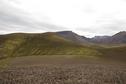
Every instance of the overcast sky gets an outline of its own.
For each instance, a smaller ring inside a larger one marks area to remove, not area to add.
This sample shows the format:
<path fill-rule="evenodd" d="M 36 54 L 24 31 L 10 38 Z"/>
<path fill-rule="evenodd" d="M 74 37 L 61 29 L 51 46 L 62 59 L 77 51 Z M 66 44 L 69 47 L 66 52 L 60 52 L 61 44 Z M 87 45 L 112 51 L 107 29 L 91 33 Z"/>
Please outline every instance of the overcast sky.
<path fill-rule="evenodd" d="M 126 31 L 126 0 L 0 0 L 0 34 L 3 34 L 15 32 L 48 32 L 70 30 L 77 33 L 81 35 L 84 35 L 90 37 L 97 35 L 112 35 L 120 31 Z"/>

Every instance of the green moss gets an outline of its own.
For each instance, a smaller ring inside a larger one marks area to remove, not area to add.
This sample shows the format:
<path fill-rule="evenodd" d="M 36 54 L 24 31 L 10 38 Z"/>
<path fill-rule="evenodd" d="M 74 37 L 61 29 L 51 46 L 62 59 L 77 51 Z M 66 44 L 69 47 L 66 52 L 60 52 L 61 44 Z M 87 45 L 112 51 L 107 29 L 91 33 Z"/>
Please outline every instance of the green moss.
<path fill-rule="evenodd" d="M 0 53 L 2 53 L 1 57 L 10 57 L 15 51 L 18 47 L 20 47 L 21 44 L 25 41 L 24 36 L 25 35 L 17 34 L 8 34 L 10 35 L 5 35 L 4 37 L 4 41 L 0 44 L 3 46 L 0 50 Z"/>
<path fill-rule="evenodd" d="M 11 62 L 11 58 L 7 58 L 5 59 L 1 59 L 0 62 L 0 69 L 7 68 L 9 65 L 10 60 Z"/>

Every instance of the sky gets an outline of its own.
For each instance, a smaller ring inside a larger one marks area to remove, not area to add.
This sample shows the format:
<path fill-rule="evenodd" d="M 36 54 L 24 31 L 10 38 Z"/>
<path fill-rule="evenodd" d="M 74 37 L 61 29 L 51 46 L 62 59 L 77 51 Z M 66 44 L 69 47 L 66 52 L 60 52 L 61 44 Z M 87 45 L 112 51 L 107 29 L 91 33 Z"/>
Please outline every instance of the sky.
<path fill-rule="evenodd" d="M 18 32 L 38 33 L 47 32 L 66 31 L 72 31 L 79 34 L 79 35 L 83 35 L 89 37 L 91 37 L 99 35 L 112 35 L 120 31 L 126 31 L 126 0 L 0 0 L 0 34 L 4 34 Z"/>

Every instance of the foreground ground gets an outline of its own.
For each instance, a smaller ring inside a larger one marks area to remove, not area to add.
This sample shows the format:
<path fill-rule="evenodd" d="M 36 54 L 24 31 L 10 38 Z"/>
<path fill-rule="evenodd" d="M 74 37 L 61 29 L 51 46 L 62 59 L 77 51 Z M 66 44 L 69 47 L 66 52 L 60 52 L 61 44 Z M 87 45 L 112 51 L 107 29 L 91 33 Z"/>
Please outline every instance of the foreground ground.
<path fill-rule="evenodd" d="M 0 84 L 126 84 L 126 67 L 125 63 L 119 63 L 115 62 L 109 63 L 111 62 L 106 62 L 94 60 L 87 60 L 89 59 L 84 60 L 66 59 L 59 59 L 61 58 L 54 59 L 50 58 L 50 59 L 38 57 L 34 57 L 34 56 L 32 57 L 18 57 L 14 59 L 10 63 L 9 67 L 5 69 L 1 69 L 0 72 Z"/>

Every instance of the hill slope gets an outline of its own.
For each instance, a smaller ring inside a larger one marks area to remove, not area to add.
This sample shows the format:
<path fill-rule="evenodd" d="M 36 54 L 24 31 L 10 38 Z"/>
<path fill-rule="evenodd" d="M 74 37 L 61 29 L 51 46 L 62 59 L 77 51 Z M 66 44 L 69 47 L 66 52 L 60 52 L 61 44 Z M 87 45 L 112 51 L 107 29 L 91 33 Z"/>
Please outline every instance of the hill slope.
<path fill-rule="evenodd" d="M 27 34 L 19 33 L 4 35 L 4 39 L 1 41 L 1 45 L 2 47 L 0 49 L 1 59 L 2 57 L 13 56 L 22 56 L 39 55 L 77 55 L 90 56 L 94 56 L 99 55 L 99 52 L 93 48 L 91 47 L 83 46 L 79 44 L 75 43 L 60 36 L 55 33 L 47 32 L 49 33 L 35 34 Z"/>
<path fill-rule="evenodd" d="M 71 31 L 63 31 L 59 32 L 56 32 L 58 35 L 66 39 L 73 41 L 73 42 L 81 44 L 88 43 L 89 41 L 88 42 L 89 39 L 83 36 L 81 36 Z"/>
<path fill-rule="evenodd" d="M 81 45 L 80 43 L 76 42 L 74 42 L 74 40 L 69 39 L 59 35 L 56 33 L 50 32 L 46 32 L 48 33 L 38 33 L 34 34 L 22 33 L 15 33 L 11 34 L 3 35 L 0 36 L 0 58 L 12 57 L 23 56 L 38 56 L 49 55 L 53 57 L 53 56 L 57 55 L 65 57 L 65 55 L 70 57 L 73 58 L 81 58 L 85 57 L 92 58 L 99 58 L 117 60 L 126 60 L 126 51 L 125 53 L 126 46 L 110 47 L 101 47 L 97 45 L 89 45 L 91 44 Z"/>

